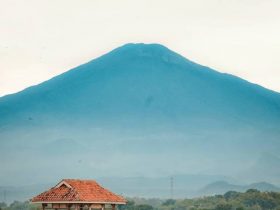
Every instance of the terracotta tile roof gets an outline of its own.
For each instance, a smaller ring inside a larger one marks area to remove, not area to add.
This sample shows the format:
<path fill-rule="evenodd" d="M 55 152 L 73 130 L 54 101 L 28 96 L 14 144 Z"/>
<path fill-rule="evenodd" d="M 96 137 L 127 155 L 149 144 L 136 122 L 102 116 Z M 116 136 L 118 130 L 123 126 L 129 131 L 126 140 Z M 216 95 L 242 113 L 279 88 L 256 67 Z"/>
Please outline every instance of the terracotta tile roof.
<path fill-rule="evenodd" d="M 74 202 L 97 203 L 117 203 L 124 204 L 127 202 L 124 198 L 113 193 L 99 185 L 96 181 L 92 180 L 65 179 L 64 179 L 54 187 L 38 195 L 31 199 L 31 202 L 46 203 L 51 202 L 58 202 L 60 201 L 74 203 Z"/>

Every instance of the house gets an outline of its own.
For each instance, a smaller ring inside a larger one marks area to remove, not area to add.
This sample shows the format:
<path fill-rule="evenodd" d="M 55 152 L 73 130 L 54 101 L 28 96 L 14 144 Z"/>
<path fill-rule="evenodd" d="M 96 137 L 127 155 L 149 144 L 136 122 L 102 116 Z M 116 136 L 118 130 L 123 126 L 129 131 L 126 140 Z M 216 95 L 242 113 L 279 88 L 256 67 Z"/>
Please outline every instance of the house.
<path fill-rule="evenodd" d="M 104 210 L 105 207 L 114 210 L 117 205 L 121 205 L 126 204 L 126 200 L 122 197 L 113 193 L 99 185 L 96 181 L 92 180 L 66 179 L 64 179 L 55 186 L 48 190 L 38 195 L 31 199 L 31 203 L 38 203 L 42 205 L 42 210 L 49 209 L 73 209 L 77 210 L 88 209 L 100 209 Z"/>

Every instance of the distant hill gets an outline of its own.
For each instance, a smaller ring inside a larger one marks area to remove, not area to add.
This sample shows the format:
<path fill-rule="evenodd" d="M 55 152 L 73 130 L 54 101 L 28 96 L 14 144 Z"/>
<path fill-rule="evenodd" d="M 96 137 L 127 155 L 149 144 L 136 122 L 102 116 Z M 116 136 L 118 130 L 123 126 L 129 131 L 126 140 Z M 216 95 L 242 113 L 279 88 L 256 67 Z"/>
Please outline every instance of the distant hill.
<path fill-rule="evenodd" d="M 280 188 L 279 187 L 269 183 L 265 182 L 260 182 L 258 183 L 254 183 L 247 186 L 246 187 L 247 189 L 245 190 L 250 189 L 256 189 L 263 192 L 267 191 L 280 192 Z"/>
<path fill-rule="evenodd" d="M 243 187 L 245 186 L 229 184 L 228 182 L 224 181 L 216 181 L 218 182 L 214 182 L 207 185 L 200 190 L 199 190 L 198 194 L 212 195 L 217 194 L 223 194 L 228 191 L 243 191 Z"/>
<path fill-rule="evenodd" d="M 280 192 L 280 188 L 272 184 L 265 182 L 254 183 L 249 185 L 239 185 L 229 184 L 228 182 L 224 181 L 218 181 L 207 185 L 200 190 L 198 191 L 198 195 L 208 195 L 223 194 L 229 191 L 245 192 L 246 191 L 249 189 L 256 189 L 263 192 L 267 191 Z"/>
<path fill-rule="evenodd" d="M 35 86 L 30 87 L 18 93 L 0 97 L 0 162 L 1 168 L 0 185 L 23 184 L 33 184 L 45 182 L 53 182 L 66 177 L 88 178 L 109 176 L 126 177 L 167 177 L 173 174 L 220 174 L 224 176 L 237 176 L 245 170 L 253 171 L 252 166 L 264 152 L 280 157 L 280 94 L 232 75 L 222 73 L 207 67 L 195 63 L 159 44 L 126 44 L 100 57 Z M 247 179 L 251 182 L 270 181 L 270 176 L 248 176 L 239 180 Z M 274 170 L 275 162 L 266 159 L 264 163 L 269 170 Z M 275 178 L 274 172 L 273 183 L 280 183 L 279 177 Z"/>

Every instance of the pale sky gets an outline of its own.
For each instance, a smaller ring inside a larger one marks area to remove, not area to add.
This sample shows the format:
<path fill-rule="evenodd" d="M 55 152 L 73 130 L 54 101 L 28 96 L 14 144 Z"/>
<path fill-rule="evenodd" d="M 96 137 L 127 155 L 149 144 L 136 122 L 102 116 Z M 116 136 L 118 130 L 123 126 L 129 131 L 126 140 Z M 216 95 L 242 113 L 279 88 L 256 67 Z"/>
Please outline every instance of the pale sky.
<path fill-rule="evenodd" d="M 129 0 L 6 0 L 0 0 L 0 96 L 19 91 L 29 86 L 37 84 L 59 74 L 99 56 L 119 46 L 129 42 L 160 43 L 188 58 L 196 62 L 213 68 L 221 72 L 230 73 L 273 90 L 280 92 L 280 0 L 274 0 L 162 0 L 141 0 L 137 1 Z"/>

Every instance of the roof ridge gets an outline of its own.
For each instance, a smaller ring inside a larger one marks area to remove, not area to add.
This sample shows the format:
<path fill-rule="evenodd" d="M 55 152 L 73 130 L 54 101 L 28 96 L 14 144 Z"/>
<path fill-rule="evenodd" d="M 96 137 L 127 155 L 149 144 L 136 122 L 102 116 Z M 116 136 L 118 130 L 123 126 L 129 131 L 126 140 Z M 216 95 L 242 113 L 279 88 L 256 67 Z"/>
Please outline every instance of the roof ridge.
<path fill-rule="evenodd" d="M 66 179 L 62 179 L 63 182 L 63 180 L 66 181 L 81 181 L 82 182 L 89 181 L 97 183 L 94 179 L 82 179 L 72 178 L 68 178 Z"/>

